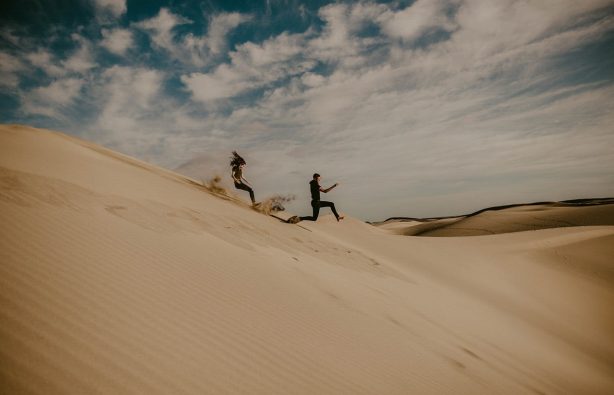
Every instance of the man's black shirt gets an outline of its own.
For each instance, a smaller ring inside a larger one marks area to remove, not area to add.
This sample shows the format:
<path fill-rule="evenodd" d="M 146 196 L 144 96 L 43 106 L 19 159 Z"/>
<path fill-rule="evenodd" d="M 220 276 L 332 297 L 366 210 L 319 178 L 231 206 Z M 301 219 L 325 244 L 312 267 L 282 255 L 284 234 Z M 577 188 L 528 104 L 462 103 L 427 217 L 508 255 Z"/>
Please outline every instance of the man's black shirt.
<path fill-rule="evenodd" d="M 318 180 L 313 180 L 311 181 L 310 182 L 310 188 L 311 192 L 312 200 L 316 200 L 319 201 L 320 199 L 320 187 L 317 181 Z"/>

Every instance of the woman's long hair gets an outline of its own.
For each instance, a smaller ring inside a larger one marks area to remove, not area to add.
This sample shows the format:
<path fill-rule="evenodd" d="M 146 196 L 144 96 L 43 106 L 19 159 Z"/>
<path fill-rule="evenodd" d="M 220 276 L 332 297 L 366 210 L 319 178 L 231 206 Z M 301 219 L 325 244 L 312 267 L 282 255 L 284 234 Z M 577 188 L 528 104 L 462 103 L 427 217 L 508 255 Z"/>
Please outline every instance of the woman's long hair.
<path fill-rule="evenodd" d="M 235 151 L 233 151 L 232 154 L 233 155 L 230 159 L 230 166 L 234 169 L 238 168 L 241 165 L 246 164 L 245 160 Z"/>

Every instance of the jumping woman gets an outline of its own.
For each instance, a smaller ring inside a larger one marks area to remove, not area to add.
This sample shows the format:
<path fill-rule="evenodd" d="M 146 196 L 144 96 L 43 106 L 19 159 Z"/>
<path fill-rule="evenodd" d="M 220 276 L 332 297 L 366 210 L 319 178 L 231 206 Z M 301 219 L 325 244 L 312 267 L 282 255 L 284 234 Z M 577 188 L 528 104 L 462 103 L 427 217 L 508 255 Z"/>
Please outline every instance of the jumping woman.
<path fill-rule="evenodd" d="M 243 190 L 249 192 L 252 205 L 256 205 L 255 200 L 254 192 L 249 183 L 243 176 L 243 169 L 246 165 L 245 160 L 235 151 L 233 151 L 230 164 L 232 169 L 232 177 L 234 182 L 235 188 Z"/>

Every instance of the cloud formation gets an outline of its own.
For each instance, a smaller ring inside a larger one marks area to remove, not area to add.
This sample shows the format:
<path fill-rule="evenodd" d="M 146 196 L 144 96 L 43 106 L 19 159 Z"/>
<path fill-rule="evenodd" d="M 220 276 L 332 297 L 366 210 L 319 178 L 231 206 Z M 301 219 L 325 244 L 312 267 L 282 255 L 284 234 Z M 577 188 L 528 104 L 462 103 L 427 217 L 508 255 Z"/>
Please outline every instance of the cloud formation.
<path fill-rule="evenodd" d="M 117 28 L 112 30 L 106 29 L 102 29 L 101 32 L 103 39 L 100 43 L 100 45 L 108 50 L 113 53 L 120 55 L 125 55 L 126 51 L 133 46 L 133 34 L 130 30 L 126 29 Z"/>
<path fill-rule="evenodd" d="M 67 78 L 54 81 L 49 86 L 39 87 L 25 93 L 22 99 L 23 103 L 23 110 L 29 113 L 45 115 L 52 117 L 62 117 L 62 110 L 70 105 L 78 94 L 84 83 L 81 79 Z"/>
<path fill-rule="evenodd" d="M 437 0 L 432 1 L 418 0 L 410 6 L 396 12 L 385 13 L 380 17 L 380 21 L 383 31 L 389 36 L 395 38 L 400 38 L 406 41 L 413 41 L 428 33 L 440 31 L 447 32 L 451 32 L 458 28 L 451 14 L 454 7 L 458 6 L 459 2 L 448 2 Z"/>
<path fill-rule="evenodd" d="M 122 23 L 100 22 L 97 35 L 80 28 L 69 33 L 71 48 L 65 51 L 50 51 L 50 44 L 0 48 L 1 85 L 14 90 L 21 106 L 10 120 L 28 121 L 30 116 L 46 116 L 76 133 L 164 166 L 175 167 L 199 179 L 224 170 L 226 153 L 239 148 L 248 160 L 250 174 L 258 194 L 293 193 L 300 197 L 290 208 L 300 211 L 308 199 L 307 180 L 315 170 L 331 182 L 342 181 L 335 198 L 348 213 L 370 220 L 395 215 L 443 215 L 465 212 L 491 205 L 531 200 L 558 199 L 614 194 L 611 170 L 614 154 L 606 148 L 614 143 L 612 102 L 614 98 L 611 69 L 614 63 L 603 51 L 614 39 L 614 19 L 610 0 L 533 2 L 528 0 L 486 2 L 475 0 L 418 0 L 405 6 L 361 1 L 284 11 L 284 21 L 294 12 L 301 27 L 281 26 L 272 9 L 230 9 L 187 12 L 167 6 L 135 20 L 120 1 L 112 13 L 127 19 Z M 45 74 L 37 86 L 21 85 L 38 72 Z M 89 123 L 75 128 L 79 112 Z M 6 40 L 24 40 L 5 30 Z"/>
<path fill-rule="evenodd" d="M 0 87 L 9 88 L 17 88 L 19 81 L 18 72 L 22 71 L 24 67 L 23 61 L 17 57 L 7 53 L 0 52 Z"/>
<path fill-rule="evenodd" d="M 118 17 L 125 13 L 127 9 L 126 0 L 95 0 L 95 4 L 100 11 L 109 13 L 114 17 Z"/>
<path fill-rule="evenodd" d="M 206 35 L 197 35 L 191 32 L 181 37 L 176 34 L 176 28 L 185 25 L 194 24 L 192 20 L 173 13 L 168 8 L 161 8 L 157 16 L 134 24 L 134 26 L 148 32 L 155 47 L 163 50 L 174 59 L 188 66 L 199 67 L 207 65 L 227 48 L 227 34 L 242 23 L 248 20 L 248 16 L 237 13 L 220 13 L 209 18 L 209 27 Z"/>

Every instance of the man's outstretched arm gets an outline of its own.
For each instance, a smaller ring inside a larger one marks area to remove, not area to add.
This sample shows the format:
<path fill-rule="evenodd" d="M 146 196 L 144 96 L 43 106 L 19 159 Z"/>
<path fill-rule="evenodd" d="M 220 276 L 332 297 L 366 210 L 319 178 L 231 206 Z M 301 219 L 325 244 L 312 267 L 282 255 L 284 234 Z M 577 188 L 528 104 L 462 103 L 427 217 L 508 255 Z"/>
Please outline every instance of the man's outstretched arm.
<path fill-rule="evenodd" d="M 330 187 L 326 189 L 324 189 L 320 188 L 320 191 L 324 193 L 326 193 L 333 189 L 334 188 L 339 184 L 337 183 L 336 183 Z"/>

